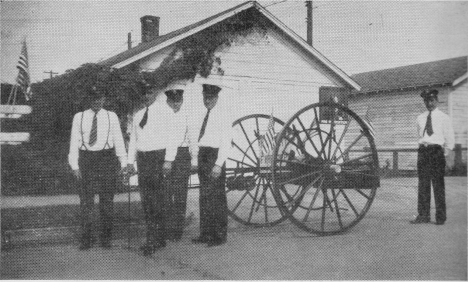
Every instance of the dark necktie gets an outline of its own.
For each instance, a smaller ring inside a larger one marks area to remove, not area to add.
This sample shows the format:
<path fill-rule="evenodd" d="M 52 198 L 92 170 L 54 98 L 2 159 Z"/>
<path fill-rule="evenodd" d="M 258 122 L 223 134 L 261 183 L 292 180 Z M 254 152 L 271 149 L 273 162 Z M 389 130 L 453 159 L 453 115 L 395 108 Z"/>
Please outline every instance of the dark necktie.
<path fill-rule="evenodd" d="M 91 130 L 89 140 L 89 145 L 92 146 L 96 143 L 97 139 L 97 113 L 95 113 L 93 118 Z"/>
<path fill-rule="evenodd" d="M 148 118 L 148 107 L 146 107 L 146 110 L 141 121 L 140 120 L 139 126 L 142 128 L 144 128 L 145 124 L 146 125 Z"/>
<path fill-rule="evenodd" d="M 427 118 L 425 129 L 426 130 L 428 135 L 431 136 L 433 134 L 432 121 L 431 114 L 432 112 L 430 111 Z"/>
<path fill-rule="evenodd" d="M 209 118 L 209 114 L 211 109 L 208 109 L 208 110 L 203 121 L 203 122 L 200 132 L 198 140 L 199 142 L 200 140 L 203 136 L 204 135 L 207 124 L 208 118 Z"/>

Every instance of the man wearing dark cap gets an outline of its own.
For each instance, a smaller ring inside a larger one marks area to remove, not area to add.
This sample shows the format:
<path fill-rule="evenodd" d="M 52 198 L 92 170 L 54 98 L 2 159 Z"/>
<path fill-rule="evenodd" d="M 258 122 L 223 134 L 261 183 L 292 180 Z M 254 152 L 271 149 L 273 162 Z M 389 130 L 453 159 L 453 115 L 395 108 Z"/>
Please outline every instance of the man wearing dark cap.
<path fill-rule="evenodd" d="M 199 149 L 198 160 L 199 167 L 198 172 L 200 183 L 200 194 L 199 198 L 200 212 L 200 236 L 192 240 L 193 243 L 207 243 L 208 246 L 217 246 L 225 243 L 227 239 L 227 226 L 228 222 L 227 213 L 227 202 L 225 190 L 225 181 L 226 177 L 225 168 L 225 162 L 227 158 L 231 147 L 232 135 L 232 118 L 231 109 L 233 108 L 232 103 L 228 103 L 228 93 L 215 85 L 207 84 L 203 84 L 203 100 L 205 107 L 204 117 L 200 130 L 198 140 Z"/>
<path fill-rule="evenodd" d="M 445 185 L 444 178 L 446 160 L 445 158 L 454 147 L 454 131 L 449 116 L 444 113 L 437 108 L 438 102 L 438 91 L 434 89 L 422 91 L 421 96 L 428 111 L 423 113 L 417 117 L 417 123 L 419 138 L 418 160 L 417 163 L 419 184 L 418 185 L 418 216 L 410 222 L 413 224 L 430 223 L 431 182 L 433 186 L 436 210 L 436 225 L 443 225 L 446 220 Z"/>
<path fill-rule="evenodd" d="M 88 92 L 89 109 L 75 114 L 72 126 L 69 153 L 68 157 L 69 163 L 75 177 L 80 182 L 79 189 L 81 220 L 81 229 L 80 246 L 81 250 L 89 249 L 92 245 L 92 226 L 93 220 L 92 215 L 94 207 L 94 196 L 96 192 L 99 196 L 100 228 L 100 243 L 102 247 L 107 248 L 111 247 L 111 240 L 113 221 L 113 199 L 115 192 L 117 173 L 119 169 L 117 157 L 119 158 L 122 172 L 126 161 L 126 152 L 119 121 L 115 113 L 104 109 L 105 96 L 94 88 Z"/>
<path fill-rule="evenodd" d="M 165 104 L 162 91 L 150 86 L 147 90 L 145 107 L 134 114 L 133 119 L 128 151 L 128 173 L 132 174 L 135 170 L 134 164 L 136 159 L 138 174 L 138 182 L 146 224 L 146 242 L 140 249 L 146 257 L 151 255 L 157 250 L 166 246 L 165 214 L 164 191 L 164 178 L 170 173 L 177 151 L 177 147 L 181 142 L 184 132 L 182 127 L 177 121 L 177 117 L 173 111 Z"/>
<path fill-rule="evenodd" d="M 169 106 L 179 118 L 182 118 L 182 122 L 185 133 L 183 141 L 178 146 L 177 154 L 173 164 L 171 172 L 167 178 L 165 195 L 166 197 L 166 232 L 168 240 L 175 242 L 179 241 L 182 237 L 185 219 L 188 188 L 188 182 L 191 172 L 197 172 L 197 165 L 198 147 L 195 127 L 192 124 L 192 116 L 190 108 L 184 100 L 184 89 L 170 89 L 165 92 L 167 99 L 166 101 Z"/>

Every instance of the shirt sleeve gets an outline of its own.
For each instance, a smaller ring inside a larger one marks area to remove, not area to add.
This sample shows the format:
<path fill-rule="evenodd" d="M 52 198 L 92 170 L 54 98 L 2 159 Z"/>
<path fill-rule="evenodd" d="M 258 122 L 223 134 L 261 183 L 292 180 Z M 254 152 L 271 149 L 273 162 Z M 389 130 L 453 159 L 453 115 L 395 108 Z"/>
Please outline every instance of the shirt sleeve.
<path fill-rule="evenodd" d="M 173 112 L 172 109 L 167 108 L 168 114 L 168 120 L 172 120 L 172 123 L 166 123 L 170 127 L 166 129 L 173 133 L 172 134 L 171 138 L 168 138 L 166 146 L 165 161 L 174 161 L 177 154 L 178 146 L 183 142 L 185 134 L 186 128 L 185 123 L 185 119 L 184 115 L 178 115 Z"/>
<path fill-rule="evenodd" d="M 69 164 L 72 169 L 75 170 L 79 169 L 79 165 L 78 161 L 79 155 L 79 147 L 82 141 L 81 139 L 80 128 L 79 129 L 80 125 L 81 115 L 84 113 L 76 113 L 73 119 L 71 133 L 70 141 L 70 145 L 68 159 Z"/>
<path fill-rule="evenodd" d="M 111 122 L 113 138 L 116 154 L 119 158 L 121 164 L 121 168 L 126 166 L 126 157 L 127 157 L 125 145 L 121 129 L 119 120 L 116 114 L 112 112 L 111 115 Z"/>
<path fill-rule="evenodd" d="M 218 157 L 215 164 L 221 167 L 227 159 L 230 153 L 232 145 L 232 141 L 233 131 L 232 127 L 233 119 L 233 113 L 231 109 L 236 108 L 230 103 L 228 103 L 228 98 L 229 94 L 225 93 L 222 94 L 226 95 L 222 105 L 223 109 L 222 109 L 225 114 L 224 116 L 222 130 L 222 138 L 220 146 L 218 153 Z"/>
<path fill-rule="evenodd" d="M 131 124 L 130 135 L 129 143 L 128 148 L 128 152 L 127 163 L 133 165 L 135 161 L 135 159 L 137 148 L 136 143 L 137 139 L 136 134 L 137 134 L 136 121 L 136 114 L 133 115 L 133 120 Z"/>
<path fill-rule="evenodd" d="M 453 149 L 455 145 L 455 137 L 453 127 L 450 118 L 447 116 L 443 125 L 443 133 L 445 141 L 445 144 L 444 144 L 447 149 L 453 150 Z"/>
<path fill-rule="evenodd" d="M 199 149 L 198 142 L 198 137 L 199 131 L 197 127 L 196 119 L 193 115 L 193 111 L 189 110 L 186 115 L 185 118 L 185 122 L 187 129 L 187 138 L 189 149 L 189 150 L 191 157 L 191 163 L 194 167 L 198 165 L 198 153 Z"/>

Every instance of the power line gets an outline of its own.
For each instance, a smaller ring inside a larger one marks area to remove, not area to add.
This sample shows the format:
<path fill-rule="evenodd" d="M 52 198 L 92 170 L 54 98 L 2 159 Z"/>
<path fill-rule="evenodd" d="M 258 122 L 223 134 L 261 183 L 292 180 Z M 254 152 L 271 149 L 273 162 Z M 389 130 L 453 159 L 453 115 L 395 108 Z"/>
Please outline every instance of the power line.
<path fill-rule="evenodd" d="M 289 0 L 281 0 L 283 1 L 276 2 L 269 5 L 264 6 L 264 8 L 265 8 L 278 4 L 288 1 Z"/>

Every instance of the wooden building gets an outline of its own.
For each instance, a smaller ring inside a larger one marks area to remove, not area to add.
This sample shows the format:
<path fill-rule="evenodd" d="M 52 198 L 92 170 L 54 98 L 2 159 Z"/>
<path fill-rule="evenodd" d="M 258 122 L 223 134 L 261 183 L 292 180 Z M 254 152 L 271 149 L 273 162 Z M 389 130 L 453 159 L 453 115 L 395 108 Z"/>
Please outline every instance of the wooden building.
<path fill-rule="evenodd" d="M 376 131 L 376 146 L 379 151 L 379 160 L 382 166 L 394 165 L 394 150 L 399 149 L 403 150 L 398 154 L 398 165 L 400 169 L 416 169 L 416 152 L 407 151 L 417 148 L 418 136 L 416 126 L 416 117 L 422 112 L 426 110 L 420 94 L 425 89 L 436 88 L 439 92 L 439 109 L 448 114 L 452 121 L 455 132 L 455 142 L 465 149 L 468 145 L 468 135 L 467 131 L 468 109 L 467 56 L 412 65 L 351 75 L 353 79 L 363 88 L 359 91 L 353 91 L 349 100 L 349 106 L 357 112 L 363 115 L 368 112 Z M 463 161 L 466 165 L 466 149 L 462 155 Z M 450 166 L 454 159 L 449 159 Z"/>
<path fill-rule="evenodd" d="M 234 17 L 247 13 L 251 13 L 251 18 L 260 23 L 265 28 L 260 35 L 254 32 L 241 35 L 233 40 L 233 44 L 217 49 L 215 54 L 220 60 L 224 74 L 220 75 L 212 72 L 207 78 L 196 77 L 195 82 L 210 80 L 229 88 L 236 98 L 236 114 L 238 118 L 254 113 L 271 114 L 285 121 L 304 106 L 319 101 L 319 91 L 322 86 L 344 88 L 350 91 L 360 89 L 358 84 L 329 60 L 255 1 L 249 1 L 193 24 L 164 35 L 158 35 L 159 18 L 152 16 L 146 16 L 142 18 L 142 43 L 130 49 L 105 60 L 99 63 L 116 68 L 120 68 L 132 66 L 144 71 L 156 70 L 173 50 L 178 42 L 204 32 L 209 32 L 210 28 L 216 25 L 222 25 Z M 145 30 L 149 26 L 150 30 Z M 148 26 L 144 25 L 149 22 Z"/>

